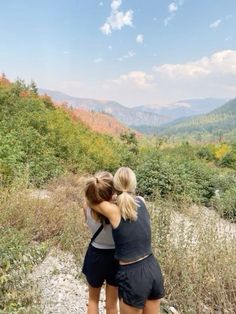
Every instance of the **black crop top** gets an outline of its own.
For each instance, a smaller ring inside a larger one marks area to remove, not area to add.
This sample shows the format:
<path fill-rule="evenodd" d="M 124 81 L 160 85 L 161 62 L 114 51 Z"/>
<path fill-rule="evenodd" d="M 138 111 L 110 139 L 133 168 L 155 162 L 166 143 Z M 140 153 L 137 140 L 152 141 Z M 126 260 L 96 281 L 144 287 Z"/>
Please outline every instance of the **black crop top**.
<path fill-rule="evenodd" d="M 145 256 L 151 254 L 151 238 L 150 217 L 146 207 L 144 203 L 141 199 L 137 197 L 136 200 L 138 204 L 137 211 L 137 220 L 134 221 L 121 219 L 120 224 L 114 229 L 112 231 L 116 249 L 115 250 L 115 258 L 127 262 L 136 260 Z"/>

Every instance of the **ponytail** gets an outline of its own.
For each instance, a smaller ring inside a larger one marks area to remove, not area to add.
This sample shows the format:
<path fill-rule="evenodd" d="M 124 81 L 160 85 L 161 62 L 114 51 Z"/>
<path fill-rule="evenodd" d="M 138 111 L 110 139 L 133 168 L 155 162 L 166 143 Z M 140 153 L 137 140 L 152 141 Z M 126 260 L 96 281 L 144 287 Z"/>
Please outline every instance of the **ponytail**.
<path fill-rule="evenodd" d="M 124 190 L 117 198 L 117 204 L 120 209 L 121 213 L 121 217 L 122 216 L 124 220 L 130 219 L 131 220 L 136 220 L 137 218 L 137 204 L 135 201 L 134 197 L 129 193 L 125 191 Z"/>
<path fill-rule="evenodd" d="M 117 204 L 120 209 L 122 218 L 125 220 L 128 219 L 132 220 L 136 220 L 137 218 L 137 206 L 138 206 L 135 200 L 135 191 L 137 183 L 135 174 L 134 173 L 130 168 L 126 167 L 122 167 L 120 168 L 119 168 L 114 176 L 114 181 L 113 179 L 115 189 L 118 193 L 117 202 Z"/>

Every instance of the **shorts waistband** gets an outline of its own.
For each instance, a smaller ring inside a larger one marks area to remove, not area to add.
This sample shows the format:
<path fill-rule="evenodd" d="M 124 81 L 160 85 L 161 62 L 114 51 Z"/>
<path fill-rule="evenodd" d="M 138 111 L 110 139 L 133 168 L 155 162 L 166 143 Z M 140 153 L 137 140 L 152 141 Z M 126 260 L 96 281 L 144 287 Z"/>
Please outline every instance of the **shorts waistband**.
<path fill-rule="evenodd" d="M 114 254 L 115 253 L 115 249 L 107 249 L 103 248 L 105 249 L 101 248 L 97 248 L 95 247 L 91 244 L 90 243 L 90 248 L 91 246 L 93 250 L 98 252 L 109 253 L 113 253 Z"/>
<path fill-rule="evenodd" d="M 140 263 L 146 263 L 153 255 L 151 252 L 149 255 L 142 259 L 134 262 L 133 263 L 125 264 L 119 264 L 120 269 L 126 269 L 138 267 Z"/>

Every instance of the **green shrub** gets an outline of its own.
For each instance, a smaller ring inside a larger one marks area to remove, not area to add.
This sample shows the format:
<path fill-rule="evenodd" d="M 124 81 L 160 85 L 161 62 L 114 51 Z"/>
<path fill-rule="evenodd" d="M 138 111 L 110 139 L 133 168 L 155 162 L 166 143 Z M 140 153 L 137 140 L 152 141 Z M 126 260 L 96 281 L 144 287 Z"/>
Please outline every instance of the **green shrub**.
<path fill-rule="evenodd" d="M 213 204 L 214 208 L 218 211 L 221 216 L 234 222 L 236 222 L 236 185 L 232 186 L 223 193 L 218 195 L 213 198 Z"/>
<path fill-rule="evenodd" d="M 39 245 L 36 247 L 32 246 L 26 239 L 23 233 L 13 228 L 0 228 L 0 257 L 1 255 L 0 264 L 0 313 L 33 313 L 33 303 L 36 303 L 36 293 L 31 285 L 28 278 L 28 274 L 35 264 L 40 262 L 45 255 L 47 248 L 45 245 Z"/>
<path fill-rule="evenodd" d="M 153 152 L 152 153 L 148 153 L 137 168 L 137 177 L 139 192 L 146 196 L 154 196 L 158 192 L 162 198 L 168 196 L 175 200 L 181 200 L 184 198 L 188 198 L 195 202 L 200 202 L 208 206 L 210 200 L 214 195 L 216 187 L 216 171 L 200 161 L 189 159 L 173 159 L 173 157 L 165 156 L 164 152 L 161 153 Z"/>

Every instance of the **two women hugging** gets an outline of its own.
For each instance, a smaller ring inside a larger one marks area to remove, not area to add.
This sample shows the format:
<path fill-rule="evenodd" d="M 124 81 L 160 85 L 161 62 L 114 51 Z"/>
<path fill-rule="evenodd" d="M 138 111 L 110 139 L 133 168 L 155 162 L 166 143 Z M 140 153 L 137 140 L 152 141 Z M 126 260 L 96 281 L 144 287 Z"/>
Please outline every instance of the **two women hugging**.
<path fill-rule="evenodd" d="M 87 279 L 89 287 L 89 298 L 87 314 L 99 314 L 98 306 L 101 288 L 104 282 L 106 283 L 106 314 L 118 314 L 117 303 L 118 295 L 120 300 L 120 314 L 130 314 L 134 313 L 141 314 L 155 314 L 159 313 L 160 307 L 160 300 L 164 295 L 164 287 L 162 274 L 158 262 L 152 253 L 151 244 L 151 235 L 150 218 L 145 201 L 141 196 L 136 196 L 135 192 L 137 184 L 136 177 L 133 171 L 127 167 L 120 167 L 113 177 L 109 172 L 99 172 L 87 180 L 85 188 L 86 205 L 84 210 L 87 223 L 93 235 L 91 240 L 84 260 L 83 271 Z"/>

